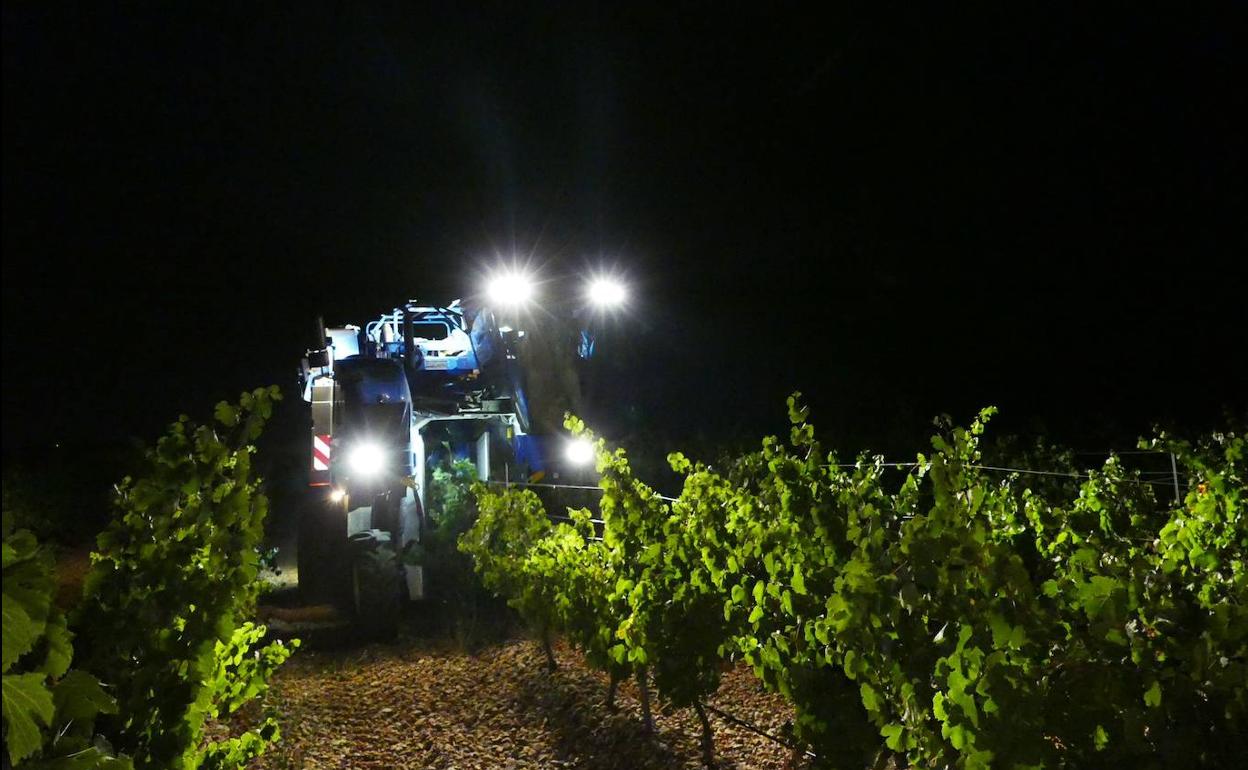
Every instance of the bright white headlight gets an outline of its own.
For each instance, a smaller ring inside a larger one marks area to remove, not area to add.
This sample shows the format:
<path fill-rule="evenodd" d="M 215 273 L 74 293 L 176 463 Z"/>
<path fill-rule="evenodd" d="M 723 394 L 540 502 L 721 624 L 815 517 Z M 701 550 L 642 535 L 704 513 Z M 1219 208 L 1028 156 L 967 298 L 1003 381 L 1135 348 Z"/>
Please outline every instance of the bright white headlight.
<path fill-rule="evenodd" d="M 373 476 L 379 473 L 385 466 L 385 454 L 380 446 L 372 443 L 364 443 L 355 446 L 349 450 L 347 458 L 348 467 L 352 473 L 361 476 Z"/>
<path fill-rule="evenodd" d="M 492 303 L 499 305 L 513 308 L 523 306 L 531 300 L 534 294 L 534 283 L 528 275 L 518 271 L 509 271 L 495 275 L 490 281 L 487 287 L 487 294 Z"/>
<path fill-rule="evenodd" d="M 593 445 L 589 440 L 581 438 L 576 438 L 568 441 L 565 450 L 565 457 L 572 465 L 584 465 L 593 461 L 595 456 L 595 450 Z"/>
<path fill-rule="evenodd" d="M 588 298 L 593 306 L 603 309 L 618 307 L 624 304 L 627 298 L 627 288 L 620 282 L 612 278 L 597 278 L 590 283 L 587 290 Z"/>

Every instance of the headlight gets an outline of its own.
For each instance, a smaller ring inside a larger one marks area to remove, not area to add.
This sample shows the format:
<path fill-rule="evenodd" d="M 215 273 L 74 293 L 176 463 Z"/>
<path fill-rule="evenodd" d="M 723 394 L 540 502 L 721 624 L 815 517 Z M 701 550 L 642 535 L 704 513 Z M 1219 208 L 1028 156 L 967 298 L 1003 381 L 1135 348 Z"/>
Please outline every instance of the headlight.
<path fill-rule="evenodd" d="M 591 462 L 595 459 L 595 447 L 589 440 L 582 438 L 575 438 L 568 441 L 565 447 L 565 457 L 572 465 L 585 465 Z"/>
<path fill-rule="evenodd" d="M 354 474 L 365 477 L 375 476 L 382 471 L 386 463 L 385 454 L 380 446 L 372 443 L 364 443 L 350 449 L 347 456 L 348 469 Z"/>
<path fill-rule="evenodd" d="M 487 286 L 487 294 L 491 302 L 497 305 L 513 308 L 521 308 L 533 298 L 535 288 L 533 279 L 523 271 L 513 270 L 499 273 L 491 278 Z"/>
<path fill-rule="evenodd" d="M 593 280 L 588 286 L 587 295 L 591 305 L 597 308 L 605 310 L 622 306 L 627 301 L 627 290 L 623 283 L 613 278 L 607 277 L 601 277 Z"/>

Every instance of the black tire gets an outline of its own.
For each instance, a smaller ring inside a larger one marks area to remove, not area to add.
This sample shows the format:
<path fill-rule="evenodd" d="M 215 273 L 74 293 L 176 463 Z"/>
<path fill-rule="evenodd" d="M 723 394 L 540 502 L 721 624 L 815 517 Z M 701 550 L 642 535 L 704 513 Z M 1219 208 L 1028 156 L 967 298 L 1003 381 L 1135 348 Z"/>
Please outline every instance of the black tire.
<path fill-rule="evenodd" d="M 396 636 L 400 609 L 400 575 L 398 558 L 388 533 L 374 528 L 368 532 L 352 535 L 353 557 L 351 587 L 357 626 L 363 635 L 370 639 L 392 639 Z"/>
<path fill-rule="evenodd" d="M 296 550 L 299 590 L 304 601 L 308 603 L 336 602 L 340 600 L 345 576 L 342 567 L 346 543 L 345 517 L 330 503 L 309 496 L 300 506 Z"/>

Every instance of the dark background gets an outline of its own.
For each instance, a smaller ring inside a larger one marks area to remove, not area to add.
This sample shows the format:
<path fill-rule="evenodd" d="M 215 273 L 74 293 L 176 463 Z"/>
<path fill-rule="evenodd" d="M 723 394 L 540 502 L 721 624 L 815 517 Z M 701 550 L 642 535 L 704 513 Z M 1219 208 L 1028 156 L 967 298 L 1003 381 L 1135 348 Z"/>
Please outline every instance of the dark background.
<path fill-rule="evenodd" d="M 1234 3 L 1087 8 L 1088 4 L 988 4 L 937 12 L 883 4 L 779 6 L 689 4 L 661 11 L 611 5 L 327 4 L 56 4 L 7 1 L 3 8 L 3 438 L 6 458 L 41 447 L 107 445 L 133 435 L 149 440 L 180 411 L 205 414 L 214 401 L 269 382 L 290 386 L 316 320 L 361 323 L 410 296 L 443 301 L 477 292 L 483 272 L 501 261 L 529 261 L 557 293 L 582 271 L 614 266 L 632 280 L 635 300 L 611 339 L 623 351 L 604 402 L 664 442 L 717 442 L 784 429 L 784 394 L 801 388 L 829 440 L 845 449 L 917 450 L 936 413 L 965 421 L 982 405 L 1001 406 L 1000 429 L 1094 450 L 1128 447 L 1157 422 L 1194 434 L 1243 415 L 1248 403 L 1244 19 Z"/>

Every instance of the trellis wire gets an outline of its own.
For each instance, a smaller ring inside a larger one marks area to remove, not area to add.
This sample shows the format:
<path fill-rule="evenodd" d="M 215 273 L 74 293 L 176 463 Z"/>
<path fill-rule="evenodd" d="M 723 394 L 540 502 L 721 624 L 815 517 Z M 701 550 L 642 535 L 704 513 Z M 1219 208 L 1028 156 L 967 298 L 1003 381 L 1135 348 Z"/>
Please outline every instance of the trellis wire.
<path fill-rule="evenodd" d="M 740 718 L 710 704 L 703 704 L 707 710 L 727 721 L 757 734 L 791 750 L 799 750 L 799 747 L 790 742 L 775 736 Z M 801 749 L 806 757 L 817 760 L 818 756 L 809 750 Z"/>

